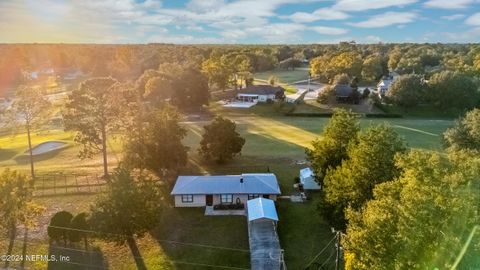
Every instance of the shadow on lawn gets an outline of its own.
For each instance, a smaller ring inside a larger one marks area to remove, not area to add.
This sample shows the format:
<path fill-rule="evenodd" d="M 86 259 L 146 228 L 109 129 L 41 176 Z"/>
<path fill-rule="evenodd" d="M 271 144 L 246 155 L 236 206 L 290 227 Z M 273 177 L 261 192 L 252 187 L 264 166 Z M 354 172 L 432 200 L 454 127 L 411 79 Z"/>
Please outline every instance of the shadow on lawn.
<path fill-rule="evenodd" d="M 15 151 L 8 149 L 0 149 L 0 162 L 3 161 L 11 159 L 16 155 L 16 151 Z"/>
<path fill-rule="evenodd" d="M 47 270 L 80 270 L 108 269 L 109 267 L 108 263 L 105 259 L 103 253 L 99 247 L 90 246 L 88 250 L 83 249 L 80 245 L 71 246 L 69 245 L 66 247 L 52 243 L 49 246 L 49 256 L 54 255 L 57 261 L 49 261 Z M 61 258 L 68 258 L 70 261 L 61 261 Z"/>
<path fill-rule="evenodd" d="M 214 269 L 199 265 L 212 265 L 219 266 L 236 267 L 250 269 L 249 260 L 247 226 L 245 217 L 241 216 L 222 216 L 208 217 L 204 216 L 204 208 L 174 208 L 170 206 L 163 212 L 161 225 L 151 231 L 151 235 L 155 239 L 170 262 L 175 265 L 174 269 Z"/>

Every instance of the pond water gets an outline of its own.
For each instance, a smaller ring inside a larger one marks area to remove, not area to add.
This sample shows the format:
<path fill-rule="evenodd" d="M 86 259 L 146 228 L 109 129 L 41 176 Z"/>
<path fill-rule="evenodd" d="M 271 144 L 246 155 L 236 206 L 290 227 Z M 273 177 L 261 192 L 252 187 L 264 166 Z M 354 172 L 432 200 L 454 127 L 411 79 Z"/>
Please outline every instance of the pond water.
<path fill-rule="evenodd" d="M 68 144 L 67 143 L 59 141 L 49 141 L 36 145 L 36 146 L 32 148 L 32 154 L 34 155 L 38 155 L 46 153 L 60 149 L 66 146 Z M 28 150 L 27 149 L 26 154 L 28 154 Z"/>

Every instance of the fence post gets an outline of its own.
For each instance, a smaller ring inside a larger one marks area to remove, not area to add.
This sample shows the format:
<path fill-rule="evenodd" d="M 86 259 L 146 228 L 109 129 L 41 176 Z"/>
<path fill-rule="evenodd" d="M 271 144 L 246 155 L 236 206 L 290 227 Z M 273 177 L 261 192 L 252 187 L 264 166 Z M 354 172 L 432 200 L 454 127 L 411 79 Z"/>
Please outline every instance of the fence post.
<path fill-rule="evenodd" d="M 54 193 L 56 196 L 56 176 L 54 173 L 53 178 L 53 180 L 54 184 L 53 185 L 54 189 Z"/>
<path fill-rule="evenodd" d="M 77 193 L 79 193 L 79 187 L 78 183 L 77 176 L 74 172 L 73 174 L 73 178 L 74 177 L 77 190 Z"/>
<path fill-rule="evenodd" d="M 86 180 L 89 193 L 91 192 L 90 185 L 88 179 L 88 175 L 85 175 L 85 178 Z"/>
<path fill-rule="evenodd" d="M 42 196 L 44 196 L 45 188 L 45 175 L 43 175 L 42 178 Z"/>

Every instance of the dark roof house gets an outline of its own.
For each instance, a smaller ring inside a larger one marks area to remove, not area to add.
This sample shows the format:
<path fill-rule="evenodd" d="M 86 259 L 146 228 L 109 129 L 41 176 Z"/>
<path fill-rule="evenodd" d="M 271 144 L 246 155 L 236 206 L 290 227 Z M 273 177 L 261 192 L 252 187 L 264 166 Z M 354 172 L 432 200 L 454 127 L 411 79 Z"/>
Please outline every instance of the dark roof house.
<path fill-rule="evenodd" d="M 251 85 L 247 87 L 239 90 L 237 91 L 241 94 L 247 94 L 266 95 L 272 95 L 283 94 L 285 90 L 285 89 L 279 86 L 263 85 Z"/>
<path fill-rule="evenodd" d="M 353 89 L 350 85 L 346 84 L 337 84 L 333 87 L 336 97 L 339 98 L 349 98 L 353 91 Z"/>

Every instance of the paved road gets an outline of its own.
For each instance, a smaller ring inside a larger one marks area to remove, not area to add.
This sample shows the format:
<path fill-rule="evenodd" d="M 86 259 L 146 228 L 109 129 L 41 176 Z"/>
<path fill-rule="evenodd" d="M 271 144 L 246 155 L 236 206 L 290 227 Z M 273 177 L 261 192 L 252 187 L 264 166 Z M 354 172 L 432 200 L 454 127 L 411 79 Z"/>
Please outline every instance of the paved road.
<path fill-rule="evenodd" d="M 299 92 L 302 91 L 306 91 L 311 90 L 305 95 L 304 99 L 307 100 L 313 100 L 317 99 L 318 93 L 327 85 L 322 83 L 313 82 L 309 85 L 307 81 L 300 81 L 302 82 L 298 82 L 291 84 L 293 85 L 297 88 Z"/>
<path fill-rule="evenodd" d="M 274 223 L 270 220 L 257 220 L 253 222 L 249 222 L 248 226 L 249 234 L 249 239 L 251 262 L 251 270 L 281 270 L 281 249 L 275 227 Z"/>

